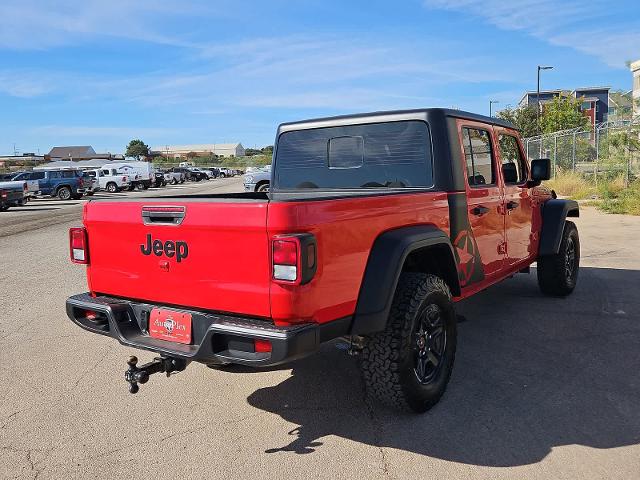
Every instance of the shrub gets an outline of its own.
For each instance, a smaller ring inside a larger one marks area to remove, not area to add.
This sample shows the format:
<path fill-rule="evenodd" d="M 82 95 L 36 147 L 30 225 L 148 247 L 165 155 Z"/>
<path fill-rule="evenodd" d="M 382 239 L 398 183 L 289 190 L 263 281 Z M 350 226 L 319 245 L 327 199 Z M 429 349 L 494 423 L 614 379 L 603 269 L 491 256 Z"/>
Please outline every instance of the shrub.
<path fill-rule="evenodd" d="M 555 178 L 544 182 L 545 186 L 555 191 L 558 195 L 568 197 L 575 199 L 583 199 L 591 197 L 597 193 L 597 189 L 580 174 L 569 170 L 563 170 L 558 167 Z"/>

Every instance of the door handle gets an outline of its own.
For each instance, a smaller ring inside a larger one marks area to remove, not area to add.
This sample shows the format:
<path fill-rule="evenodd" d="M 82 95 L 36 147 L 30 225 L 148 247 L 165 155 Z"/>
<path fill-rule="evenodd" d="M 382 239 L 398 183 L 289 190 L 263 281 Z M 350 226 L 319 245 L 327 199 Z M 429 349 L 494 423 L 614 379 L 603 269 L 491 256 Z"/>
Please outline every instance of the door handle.
<path fill-rule="evenodd" d="M 481 216 L 489 212 L 490 209 L 486 207 L 481 205 L 482 206 L 478 206 L 471 209 L 471 213 L 476 216 Z"/>
<path fill-rule="evenodd" d="M 512 210 L 518 207 L 519 205 L 519 203 L 515 201 L 508 201 L 506 205 L 507 210 Z"/>

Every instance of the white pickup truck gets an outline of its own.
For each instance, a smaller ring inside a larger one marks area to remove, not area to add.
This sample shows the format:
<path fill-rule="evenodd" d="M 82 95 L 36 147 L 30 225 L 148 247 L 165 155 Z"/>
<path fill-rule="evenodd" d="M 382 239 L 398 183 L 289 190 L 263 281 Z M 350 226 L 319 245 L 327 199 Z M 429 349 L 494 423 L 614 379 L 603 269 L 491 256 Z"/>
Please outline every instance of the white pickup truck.
<path fill-rule="evenodd" d="M 27 186 L 27 190 L 24 192 L 24 196 L 27 201 L 30 200 L 38 194 L 40 190 L 39 181 L 37 180 L 30 180 L 31 172 L 23 172 L 15 175 L 12 179 L 12 181 L 26 182 Z"/>
<path fill-rule="evenodd" d="M 129 188 L 131 184 L 130 176 L 121 172 L 114 168 L 106 166 L 100 169 L 86 170 L 88 175 L 97 179 L 99 188 L 108 192 L 113 193 L 119 192 L 121 190 Z"/>

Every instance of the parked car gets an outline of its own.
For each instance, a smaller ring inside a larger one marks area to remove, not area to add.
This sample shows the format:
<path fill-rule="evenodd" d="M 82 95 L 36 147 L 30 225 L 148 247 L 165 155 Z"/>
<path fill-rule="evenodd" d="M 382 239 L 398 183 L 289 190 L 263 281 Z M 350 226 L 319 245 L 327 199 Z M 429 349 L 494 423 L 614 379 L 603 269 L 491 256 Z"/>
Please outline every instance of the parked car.
<path fill-rule="evenodd" d="M 171 170 L 166 170 L 168 171 L 163 171 L 165 182 L 167 184 L 175 185 L 179 183 L 184 183 L 186 177 L 184 173 L 180 172 L 175 172 Z"/>
<path fill-rule="evenodd" d="M 99 179 L 92 175 L 87 171 L 83 171 L 83 180 L 84 186 L 77 190 L 84 195 L 91 196 L 95 193 L 101 190 L 99 183 Z"/>
<path fill-rule="evenodd" d="M 244 185 L 244 190 L 250 192 L 268 192 L 270 184 L 271 178 L 271 172 L 264 170 L 256 170 L 251 173 L 245 174 L 243 181 Z"/>
<path fill-rule="evenodd" d="M 190 167 L 191 173 L 192 171 L 192 177 L 195 173 L 196 177 L 200 177 L 200 180 L 208 180 L 211 178 L 209 173 L 207 170 L 196 167 Z"/>
<path fill-rule="evenodd" d="M 156 170 L 154 173 L 154 182 L 153 186 L 157 187 L 161 187 L 166 186 L 167 182 L 165 178 L 164 174 L 162 171 Z"/>
<path fill-rule="evenodd" d="M 209 168 L 205 169 L 202 169 L 206 172 L 210 179 L 217 178 L 220 176 L 220 170 L 217 168 Z"/>
<path fill-rule="evenodd" d="M 0 182 L 0 211 L 5 211 L 14 206 L 21 206 L 26 203 L 26 199 L 25 195 L 27 186 L 25 182 L 12 181 L 10 182 Z"/>
<path fill-rule="evenodd" d="M 130 177 L 109 166 L 105 165 L 104 168 L 87 170 L 85 173 L 91 177 L 97 179 L 98 185 L 99 188 L 110 193 L 115 193 L 127 188 L 131 185 Z"/>
<path fill-rule="evenodd" d="M 183 175 L 186 181 L 190 181 L 195 180 L 195 176 L 192 176 L 192 173 L 190 169 L 186 167 L 172 167 L 170 171 L 174 173 L 179 173 Z"/>
<path fill-rule="evenodd" d="M 226 168 L 220 168 L 220 175 L 218 175 L 222 178 L 231 177 L 234 175 L 233 170 Z"/>
<path fill-rule="evenodd" d="M 197 182 L 208 179 L 208 177 L 206 173 L 198 169 L 198 168 L 191 167 L 188 169 L 190 173 L 190 179 Z"/>
<path fill-rule="evenodd" d="M 25 193 L 25 197 L 27 201 L 32 199 L 39 193 L 40 189 L 38 180 L 30 180 L 31 172 L 19 172 L 14 175 L 10 180 L 17 181 L 23 181 L 27 183 L 27 190 Z"/>
<path fill-rule="evenodd" d="M 540 183 L 551 175 L 549 159 L 528 160 L 517 130 L 505 120 L 455 110 L 425 109 L 337 117 L 283 124 L 279 127 L 270 193 L 222 194 L 204 198 L 200 195 L 119 202 L 90 202 L 84 209 L 84 226 L 70 231 L 71 259 L 86 265 L 90 292 L 69 297 L 66 310 L 71 320 L 88 331 L 112 337 L 126 346 L 158 352 L 157 359 L 139 367 L 136 357 L 129 359 L 125 376 L 132 394 L 155 373 L 181 371 L 193 360 L 212 366 L 234 363 L 255 367 L 276 365 L 316 352 L 321 343 L 341 336 L 359 356 L 365 387 L 384 403 L 407 411 L 424 412 L 440 401 L 452 373 L 457 343 L 455 303 L 528 269 L 536 261 L 538 285 L 544 294 L 563 297 L 573 292 L 578 278 L 580 245 L 577 227 L 566 218 L 579 216 L 578 202 L 558 199 Z"/>
<path fill-rule="evenodd" d="M 57 197 L 62 200 L 79 199 L 82 197 L 82 190 L 84 186 L 83 172 L 79 170 L 66 169 L 64 170 L 35 170 L 29 173 L 28 180 L 37 180 L 39 185 L 39 190 L 41 195 Z"/>

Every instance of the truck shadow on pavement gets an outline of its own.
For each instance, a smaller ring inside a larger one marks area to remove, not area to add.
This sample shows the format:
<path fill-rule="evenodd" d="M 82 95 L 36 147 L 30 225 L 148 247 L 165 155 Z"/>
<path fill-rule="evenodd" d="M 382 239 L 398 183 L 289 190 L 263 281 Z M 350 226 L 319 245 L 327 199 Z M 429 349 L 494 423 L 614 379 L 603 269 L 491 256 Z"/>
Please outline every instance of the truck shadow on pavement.
<path fill-rule="evenodd" d="M 537 290 L 534 272 L 504 282 L 458 305 L 458 311 L 469 319 L 459 326 L 458 351 L 452 379 L 447 392 L 439 404 L 425 415 L 404 414 L 386 409 L 366 397 L 355 359 L 348 356 L 333 345 L 325 345 L 318 354 L 294 363 L 291 377 L 276 386 L 259 389 L 248 397 L 248 402 L 256 408 L 279 415 L 286 421 L 300 426 L 288 432 L 292 438 L 289 444 L 269 446 L 267 453 L 283 451 L 308 454 L 322 447 L 324 437 L 333 435 L 379 447 L 388 447 L 462 463 L 486 466 L 516 466 L 539 462 L 555 447 L 573 444 L 604 449 L 640 444 L 640 356 L 637 349 L 640 344 L 640 271 L 582 267 L 577 291 L 566 299 L 544 297 Z"/>

